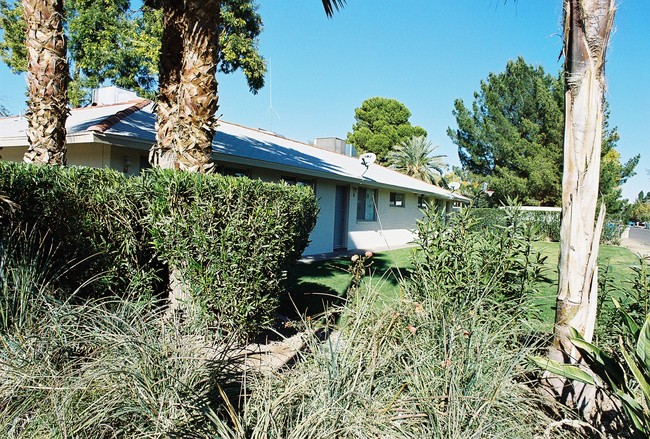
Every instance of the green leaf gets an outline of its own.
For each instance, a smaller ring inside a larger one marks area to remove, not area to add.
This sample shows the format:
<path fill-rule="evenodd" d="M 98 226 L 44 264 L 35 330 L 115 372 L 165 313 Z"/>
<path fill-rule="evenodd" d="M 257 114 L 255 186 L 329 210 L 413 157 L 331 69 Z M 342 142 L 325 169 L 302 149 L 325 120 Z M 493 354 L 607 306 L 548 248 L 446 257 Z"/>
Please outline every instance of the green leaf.
<path fill-rule="evenodd" d="M 638 338 L 640 329 L 639 325 L 634 321 L 631 317 L 621 306 L 617 299 L 612 297 L 612 301 L 617 309 L 623 316 L 625 320 L 627 326 L 634 339 Z"/>
<path fill-rule="evenodd" d="M 640 360 L 642 361 L 646 371 L 650 371 L 650 315 L 647 317 L 642 329 L 639 333 L 637 343 L 636 353 Z"/>
<path fill-rule="evenodd" d="M 591 371 L 601 378 L 605 382 L 615 389 L 620 389 L 625 387 L 625 373 L 620 364 L 606 353 L 596 346 L 587 342 L 578 334 L 578 337 L 569 337 L 569 340 L 573 343 L 583 356 L 583 360 L 587 363 Z M 577 334 L 576 330 L 572 328 L 572 333 Z"/>
<path fill-rule="evenodd" d="M 595 385 L 595 382 L 591 376 L 577 366 L 568 364 L 560 363 L 545 357 L 534 356 L 529 358 L 539 367 L 557 375 L 587 384 Z"/>

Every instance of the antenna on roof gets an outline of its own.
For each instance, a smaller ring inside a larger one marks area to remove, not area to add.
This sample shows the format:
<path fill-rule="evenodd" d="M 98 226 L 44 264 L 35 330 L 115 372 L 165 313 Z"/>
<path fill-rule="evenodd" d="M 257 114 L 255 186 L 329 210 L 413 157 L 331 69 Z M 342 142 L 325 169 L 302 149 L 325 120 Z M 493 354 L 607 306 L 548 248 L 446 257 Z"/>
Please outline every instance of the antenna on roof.
<path fill-rule="evenodd" d="M 278 113 L 274 108 L 272 102 L 272 61 L 273 60 L 269 59 L 269 108 L 268 112 L 269 122 L 269 131 L 274 131 L 272 126 L 273 122 L 273 116 L 275 115 L 278 119 L 282 119 Z"/>
<path fill-rule="evenodd" d="M 361 165 L 365 166 L 365 169 L 361 176 L 362 179 L 363 177 L 368 170 L 370 165 L 374 163 L 376 160 L 376 155 L 373 153 L 364 153 L 359 157 L 359 161 Z"/>

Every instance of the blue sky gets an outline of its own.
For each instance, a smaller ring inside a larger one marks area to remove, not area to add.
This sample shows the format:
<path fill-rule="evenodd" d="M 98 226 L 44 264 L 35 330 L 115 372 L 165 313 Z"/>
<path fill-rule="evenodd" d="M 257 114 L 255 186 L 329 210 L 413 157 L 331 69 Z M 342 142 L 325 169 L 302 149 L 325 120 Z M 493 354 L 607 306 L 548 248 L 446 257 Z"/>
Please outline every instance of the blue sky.
<path fill-rule="evenodd" d="M 310 142 L 314 137 L 335 136 L 344 138 L 354 122 L 354 111 L 365 99 L 375 96 L 394 98 L 404 103 L 412 111 L 411 123 L 426 128 L 431 141 L 438 145 L 450 164 L 458 165 L 457 148 L 446 135 L 447 127 L 456 127 L 452 112 L 454 99 L 462 98 L 468 106 L 480 82 L 491 72 L 503 72 L 507 61 L 521 55 L 527 62 L 543 66 L 548 73 L 555 74 L 560 68 L 562 0 L 453 0 L 412 0 L 406 1 L 348 0 L 347 5 L 331 19 L 326 18 L 319 0 L 259 0 L 264 25 L 259 49 L 272 66 L 272 106 L 279 116 L 270 110 L 270 83 L 255 96 L 250 93 L 241 73 L 219 77 L 220 111 L 224 120 L 249 126 L 270 129 L 290 138 Z M 608 54 L 607 74 L 612 126 L 617 126 L 621 137 L 617 147 L 624 161 L 640 152 L 641 159 L 636 175 L 623 187 L 624 197 L 634 199 L 640 190 L 650 191 L 650 155 L 648 129 L 650 122 L 650 26 L 650 3 L 646 0 L 620 0 Z M 24 78 L 13 75 L 3 66 L 0 70 L 0 102 L 15 113 L 24 108 Z"/>

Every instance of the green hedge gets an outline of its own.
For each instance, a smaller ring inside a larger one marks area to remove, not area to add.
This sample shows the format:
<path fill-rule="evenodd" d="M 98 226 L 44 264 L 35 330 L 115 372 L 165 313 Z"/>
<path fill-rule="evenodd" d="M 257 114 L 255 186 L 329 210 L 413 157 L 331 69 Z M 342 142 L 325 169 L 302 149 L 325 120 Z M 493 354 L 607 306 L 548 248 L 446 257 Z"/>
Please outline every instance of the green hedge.
<path fill-rule="evenodd" d="M 305 248 L 317 217 L 317 204 L 311 189 L 230 177 L 198 175 L 172 171 L 151 170 L 138 177 L 128 178 L 113 170 L 78 167 L 61 168 L 0 162 L 0 193 L 21 206 L 13 215 L 0 218 L 3 236 L 17 228 L 32 230 L 39 235 L 44 245 L 55 247 L 56 268 L 64 274 L 57 281 L 64 292 L 90 296 L 121 293 L 148 288 L 163 294 L 162 287 L 167 285 L 167 266 L 182 267 L 184 276 L 194 297 L 208 314 L 227 329 L 236 329 L 252 333 L 258 331 L 272 318 L 287 272 Z"/>
<path fill-rule="evenodd" d="M 152 257 L 140 217 L 142 209 L 135 182 L 114 171 L 80 167 L 59 168 L 48 166 L 33 166 L 0 161 L 0 192 L 20 206 L 11 216 L 5 215 L 0 224 L 4 235 L 18 229 L 26 230 L 37 235 L 43 245 L 52 247 L 55 269 L 60 273 L 56 284 L 69 294 L 79 289 L 78 295 L 103 295 L 125 290 L 128 284 L 140 273 L 150 273 Z"/>
<path fill-rule="evenodd" d="M 521 220 L 529 224 L 534 228 L 536 235 L 536 239 L 546 239 L 557 242 L 560 238 L 560 212 L 530 211 L 522 211 L 519 216 Z M 507 215 L 504 209 L 488 208 L 473 208 L 471 211 L 471 217 L 481 220 L 473 227 L 490 229 L 496 227 L 507 227 Z M 619 245 L 622 233 L 625 226 L 619 217 L 611 216 L 607 216 L 601 237 L 601 244 Z"/>
<path fill-rule="evenodd" d="M 518 216 L 519 220 L 523 221 L 529 224 L 534 228 L 536 239 L 548 239 L 552 241 L 559 241 L 560 233 L 560 212 L 530 211 L 521 211 Z M 472 217 L 480 220 L 473 227 L 491 229 L 497 227 L 504 227 L 508 226 L 507 221 L 508 216 L 505 209 L 491 208 L 474 208 L 469 211 Z"/>
<path fill-rule="evenodd" d="M 182 271 L 193 296 L 207 313 L 222 325 L 253 333 L 270 323 L 284 287 L 287 273 L 297 261 L 308 242 L 308 237 L 316 222 L 318 208 L 311 189 L 281 184 L 271 184 L 245 178 L 209 176 L 168 171 L 146 172 L 142 180 L 151 196 L 147 200 L 148 211 L 147 222 L 157 254 L 166 262 Z"/>

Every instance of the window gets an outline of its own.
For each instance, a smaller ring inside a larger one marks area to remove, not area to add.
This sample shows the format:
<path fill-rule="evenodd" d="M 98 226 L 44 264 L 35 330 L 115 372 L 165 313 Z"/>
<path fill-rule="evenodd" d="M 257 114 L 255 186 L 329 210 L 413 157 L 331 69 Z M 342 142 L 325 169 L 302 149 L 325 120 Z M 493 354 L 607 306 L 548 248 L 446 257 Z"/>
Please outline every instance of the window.
<path fill-rule="evenodd" d="M 315 186 L 313 181 L 311 180 L 298 177 L 290 176 L 283 176 L 281 179 L 287 184 L 291 185 L 304 186 L 310 187 L 315 190 Z"/>
<path fill-rule="evenodd" d="M 389 205 L 392 207 L 405 207 L 405 195 L 406 194 L 402 193 L 391 192 L 390 195 L 390 200 Z"/>
<path fill-rule="evenodd" d="M 250 178 L 250 170 L 225 166 L 218 166 L 216 170 L 220 175 L 228 176 L 241 177 L 246 177 Z"/>
<path fill-rule="evenodd" d="M 423 209 L 425 209 L 427 206 L 429 202 L 427 198 L 423 195 L 419 195 L 418 198 L 418 208 Z"/>
<path fill-rule="evenodd" d="M 377 196 L 377 189 L 358 188 L 357 209 L 357 221 L 376 221 L 376 210 L 375 208 Z"/>

